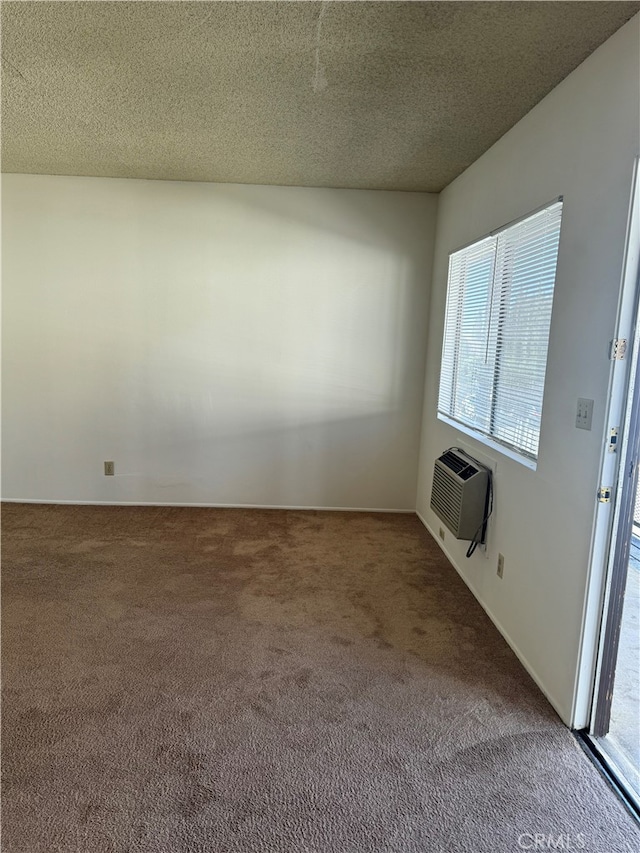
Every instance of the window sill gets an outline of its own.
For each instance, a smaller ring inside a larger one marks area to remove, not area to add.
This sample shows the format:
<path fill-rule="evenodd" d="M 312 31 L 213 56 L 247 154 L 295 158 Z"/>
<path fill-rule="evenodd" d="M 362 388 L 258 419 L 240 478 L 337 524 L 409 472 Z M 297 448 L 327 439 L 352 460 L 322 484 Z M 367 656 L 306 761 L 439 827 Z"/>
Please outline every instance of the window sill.
<path fill-rule="evenodd" d="M 529 469 L 535 471 L 537 468 L 537 461 L 526 458 L 487 436 L 439 412 L 437 412 L 437 418 L 460 432 L 474 439 L 481 444 L 520 464 Z"/>

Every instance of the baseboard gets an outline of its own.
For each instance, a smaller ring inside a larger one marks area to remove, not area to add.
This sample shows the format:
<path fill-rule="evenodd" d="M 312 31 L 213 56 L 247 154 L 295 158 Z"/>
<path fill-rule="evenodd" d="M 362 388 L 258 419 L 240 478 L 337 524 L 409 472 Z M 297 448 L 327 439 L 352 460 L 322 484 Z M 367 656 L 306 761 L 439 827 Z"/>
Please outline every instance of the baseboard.
<path fill-rule="evenodd" d="M 505 640 L 527 672 L 547 699 L 565 725 L 571 726 L 565 718 L 559 705 L 547 690 L 538 674 L 522 652 L 489 608 L 468 583 L 456 561 L 428 523 L 417 509 L 416 515 L 430 534 L 473 595 L 499 632 Z"/>
<path fill-rule="evenodd" d="M 200 508 L 281 510 L 318 511 L 343 512 L 362 512 L 408 514 L 416 514 L 415 509 L 394 509 L 388 508 L 313 506 L 299 505 L 273 505 L 230 503 L 160 502 L 95 501 L 75 500 L 41 499 L 1 498 L 2 503 L 38 504 L 51 505 L 106 506 L 124 506 L 128 507 L 143 506 Z"/>

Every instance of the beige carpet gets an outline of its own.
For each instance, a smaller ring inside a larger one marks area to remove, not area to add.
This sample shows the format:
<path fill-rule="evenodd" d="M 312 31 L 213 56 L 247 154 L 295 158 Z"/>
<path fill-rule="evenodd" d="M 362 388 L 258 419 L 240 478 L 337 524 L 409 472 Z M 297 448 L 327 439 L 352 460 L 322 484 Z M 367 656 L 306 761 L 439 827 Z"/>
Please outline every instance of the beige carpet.
<path fill-rule="evenodd" d="M 640 850 L 639 830 L 544 699 L 414 516 L 305 512 L 5 505 L 3 512 L 4 754 L 3 851 L 102 853 L 258 853 L 350 853 L 354 851 L 516 851 L 533 848 L 535 834 L 564 838 L 564 848 L 611 853 Z"/>

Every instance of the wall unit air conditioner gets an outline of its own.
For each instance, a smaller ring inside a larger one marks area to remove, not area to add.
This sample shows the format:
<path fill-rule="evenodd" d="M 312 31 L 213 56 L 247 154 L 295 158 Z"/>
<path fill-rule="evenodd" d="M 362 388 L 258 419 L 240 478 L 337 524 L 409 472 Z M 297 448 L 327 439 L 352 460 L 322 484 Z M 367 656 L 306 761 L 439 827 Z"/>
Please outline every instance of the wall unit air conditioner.
<path fill-rule="evenodd" d="M 490 471 L 460 450 L 451 448 L 435 461 L 430 505 L 433 510 L 457 539 L 471 540 L 481 531 L 481 538 L 477 541 L 484 542 L 484 530 L 480 531 L 487 514 L 490 479 Z"/>

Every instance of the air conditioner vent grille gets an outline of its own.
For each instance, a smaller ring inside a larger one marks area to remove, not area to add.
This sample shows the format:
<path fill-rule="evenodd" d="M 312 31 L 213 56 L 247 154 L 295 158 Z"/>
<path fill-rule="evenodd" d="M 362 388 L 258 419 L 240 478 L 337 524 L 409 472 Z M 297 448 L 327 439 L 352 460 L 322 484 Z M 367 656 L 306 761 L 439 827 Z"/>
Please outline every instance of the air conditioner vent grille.
<path fill-rule="evenodd" d="M 468 466 L 468 461 L 462 458 L 452 451 L 447 451 L 440 457 L 440 461 L 449 468 L 456 473 L 460 473 L 464 468 Z"/>
<path fill-rule="evenodd" d="M 431 500 L 431 507 L 447 525 L 452 531 L 457 532 L 458 521 L 462 496 L 462 486 L 450 477 L 439 467 L 435 467 Z"/>

